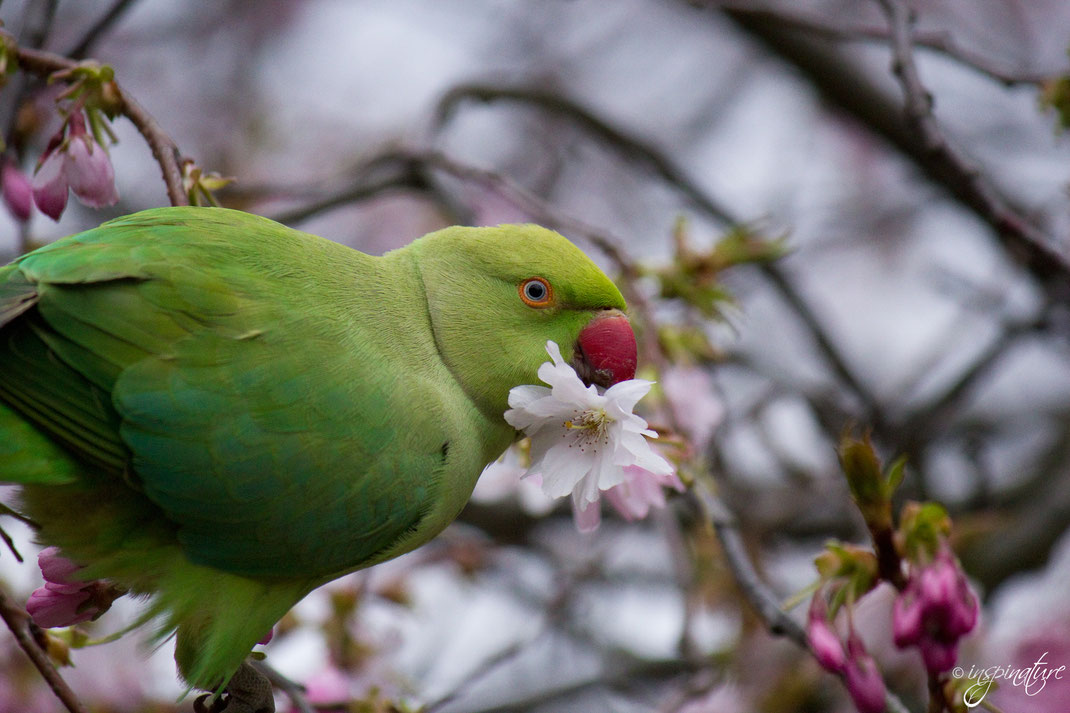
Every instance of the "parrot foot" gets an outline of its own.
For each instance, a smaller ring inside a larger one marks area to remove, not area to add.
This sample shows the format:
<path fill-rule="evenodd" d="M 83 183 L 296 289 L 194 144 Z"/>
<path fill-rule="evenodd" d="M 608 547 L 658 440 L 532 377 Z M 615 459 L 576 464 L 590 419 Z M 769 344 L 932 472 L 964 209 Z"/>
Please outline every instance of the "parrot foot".
<path fill-rule="evenodd" d="M 247 662 L 243 662 L 226 687 L 224 696 L 213 699 L 212 694 L 205 694 L 194 701 L 194 713 L 275 713 L 273 690 L 269 680 Z"/>

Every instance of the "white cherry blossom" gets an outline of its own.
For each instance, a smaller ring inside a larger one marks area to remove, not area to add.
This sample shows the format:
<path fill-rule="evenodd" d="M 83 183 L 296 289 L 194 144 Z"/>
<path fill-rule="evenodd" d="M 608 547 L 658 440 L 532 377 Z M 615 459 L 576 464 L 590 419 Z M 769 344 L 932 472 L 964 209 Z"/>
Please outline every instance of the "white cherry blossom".
<path fill-rule="evenodd" d="M 511 388 L 505 420 L 531 438 L 531 464 L 525 477 L 539 476 L 545 493 L 553 498 L 572 494 L 575 512 L 589 516 L 577 521 L 583 531 L 591 529 L 590 508 L 596 507 L 602 491 L 624 484 L 628 479 L 624 468 L 636 467 L 655 476 L 668 476 L 674 472 L 673 466 L 650 448 L 647 438 L 656 438 L 657 434 L 648 428 L 645 420 L 632 412 L 636 404 L 651 388 L 653 382 L 637 379 L 622 381 L 601 392 L 594 386 L 585 386 L 572 367 L 565 362 L 556 343 L 549 341 L 546 348 L 552 360 L 539 367 L 538 378 L 550 386 L 524 385 Z"/>

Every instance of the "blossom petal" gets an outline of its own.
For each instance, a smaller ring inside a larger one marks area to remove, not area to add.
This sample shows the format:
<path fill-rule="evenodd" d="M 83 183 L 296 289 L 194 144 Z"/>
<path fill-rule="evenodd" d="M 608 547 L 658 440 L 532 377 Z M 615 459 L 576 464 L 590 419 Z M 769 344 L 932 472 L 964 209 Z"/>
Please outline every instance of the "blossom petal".
<path fill-rule="evenodd" d="M 551 497 L 561 497 L 568 494 L 590 471 L 594 463 L 594 455 L 589 451 L 582 451 L 577 448 L 570 448 L 566 443 L 560 443 L 547 451 L 539 464 L 538 469 L 533 463 L 533 469 L 537 469 L 542 475 L 544 492 Z"/>
<path fill-rule="evenodd" d="M 43 628 L 66 627 L 89 620 L 98 612 L 91 608 L 79 613 L 78 609 L 90 598 L 90 592 L 80 589 L 74 592 L 57 592 L 42 586 L 33 592 L 26 604 L 26 609 L 37 625 Z"/>
<path fill-rule="evenodd" d="M 54 220 L 58 221 L 64 210 L 68 199 L 68 183 L 65 171 L 65 157 L 59 150 L 55 150 L 45 159 L 38 169 L 32 180 L 32 189 L 34 201 L 40 211 Z"/>
<path fill-rule="evenodd" d="M 72 138 L 68 146 L 65 168 L 70 188 L 80 202 L 90 207 L 97 208 L 114 205 L 119 199 L 115 184 L 115 179 L 113 167 L 103 147 L 91 140 L 88 136 Z"/>
<path fill-rule="evenodd" d="M 609 387 L 604 394 L 606 399 L 624 414 L 631 414 L 637 402 L 649 392 L 654 382 L 641 379 L 631 379 L 620 382 Z"/>
<path fill-rule="evenodd" d="M 25 222 L 30 218 L 33 210 L 33 197 L 31 180 L 10 160 L 5 158 L 0 174 L 0 192 L 9 211 L 18 221 Z"/>
<path fill-rule="evenodd" d="M 588 533 L 598 529 L 601 519 L 601 509 L 598 502 L 582 504 L 577 493 L 580 491 L 574 491 L 572 499 L 573 513 L 574 521 L 579 532 L 584 533 Z"/>
<path fill-rule="evenodd" d="M 524 409 L 536 400 L 550 395 L 551 391 L 549 388 L 535 385 L 521 385 L 512 388 L 509 393 L 508 404 L 513 409 Z"/>

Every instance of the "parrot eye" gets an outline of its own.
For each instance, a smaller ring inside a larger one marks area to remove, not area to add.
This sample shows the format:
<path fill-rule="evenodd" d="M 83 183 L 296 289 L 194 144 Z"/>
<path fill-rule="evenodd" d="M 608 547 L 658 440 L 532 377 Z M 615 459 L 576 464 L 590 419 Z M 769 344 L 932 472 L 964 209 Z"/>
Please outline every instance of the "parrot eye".
<path fill-rule="evenodd" d="M 521 298 L 528 306 L 535 307 L 544 307 L 549 305 L 552 301 L 553 294 L 552 289 L 548 281 L 540 277 L 534 277 L 524 280 L 519 286 L 519 293 Z"/>

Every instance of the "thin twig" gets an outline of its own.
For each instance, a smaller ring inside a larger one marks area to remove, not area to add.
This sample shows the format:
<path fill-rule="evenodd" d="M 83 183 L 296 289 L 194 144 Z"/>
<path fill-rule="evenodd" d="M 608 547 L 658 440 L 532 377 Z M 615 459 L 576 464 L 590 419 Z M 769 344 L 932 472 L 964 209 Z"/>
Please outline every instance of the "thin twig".
<path fill-rule="evenodd" d="M 1047 308 L 1035 319 L 1013 323 L 1005 327 L 1003 333 L 996 339 L 966 368 L 961 371 L 956 379 L 939 395 L 930 400 L 921 408 L 914 411 L 904 418 L 900 428 L 908 433 L 904 441 L 910 443 L 919 440 L 927 433 L 944 431 L 944 423 L 968 395 L 972 393 L 982 377 L 988 375 L 1023 335 L 1043 329 L 1049 321 Z"/>
<path fill-rule="evenodd" d="M 136 0 L 116 0 L 108 11 L 91 27 L 87 31 L 74 47 L 65 55 L 72 59 L 80 60 L 85 58 L 98 40 L 113 28 L 115 24 Z"/>
<path fill-rule="evenodd" d="M 179 163 L 179 151 L 177 145 L 152 116 L 131 96 L 119 88 L 118 93 L 120 112 L 132 122 L 149 146 L 161 170 L 171 205 L 178 206 L 188 205 L 188 200 L 183 186 L 182 173 Z M 74 68 L 79 63 L 68 58 L 49 52 L 20 47 L 17 53 L 20 68 L 38 75 L 47 76 L 57 71 Z"/>
<path fill-rule="evenodd" d="M 3 101 L 0 107 L 0 127 L 8 145 L 15 145 L 15 130 L 19 108 L 23 105 L 28 95 L 39 83 L 24 75 L 16 74 L 9 79 L 2 93 Z M 25 47 L 36 49 L 42 47 L 50 31 L 58 1 L 54 0 L 38 0 L 27 3 L 23 15 L 23 24 L 21 31 L 20 44 Z"/>
<path fill-rule="evenodd" d="M 800 31 L 838 41 L 871 41 L 886 42 L 891 39 L 889 28 L 839 22 L 835 19 L 794 9 L 766 7 L 756 3 L 737 0 L 689 0 L 692 4 L 751 16 L 759 20 L 766 19 Z M 943 55 L 964 66 L 1007 86 L 1022 85 L 1038 85 L 1054 76 L 1070 72 L 1070 68 L 1045 72 L 1008 70 L 984 56 L 958 44 L 952 34 L 945 30 L 925 31 L 913 30 L 912 43 Z"/>
<path fill-rule="evenodd" d="M 514 659 L 543 634 L 539 632 L 534 636 L 510 645 L 481 661 L 478 667 L 468 675 L 450 691 L 437 699 L 428 703 L 421 709 L 422 713 L 434 713 L 464 695 L 465 691 L 484 679 L 505 664 Z"/>
<path fill-rule="evenodd" d="M 38 0 L 29 3 L 24 14 L 21 43 L 27 47 L 36 48 L 43 47 L 51 29 L 58 3 L 58 0 Z"/>
<path fill-rule="evenodd" d="M 802 627 L 781 608 L 780 600 L 760 578 L 748 554 L 736 519 L 729 509 L 710 489 L 707 484 L 698 480 L 693 489 L 705 517 L 712 525 L 721 544 L 725 559 L 743 596 L 772 634 L 786 637 L 802 648 L 809 649 L 806 633 Z"/>
<path fill-rule="evenodd" d="M 18 550 L 12 537 L 0 526 L 0 538 L 15 558 L 18 563 L 23 563 L 24 559 Z"/>
<path fill-rule="evenodd" d="M 28 614 L 8 597 L 6 593 L 0 590 L 0 616 L 14 635 L 15 639 L 48 684 L 56 696 L 70 713 L 89 713 L 60 675 L 52 663 L 43 645 L 35 635 L 35 631 L 39 633 Z"/>
<path fill-rule="evenodd" d="M 952 148 L 932 112 L 932 97 L 922 82 L 913 56 L 911 28 L 912 24 L 911 11 L 901 0 L 876 0 L 884 10 L 889 20 L 893 60 L 892 69 L 900 84 L 905 101 L 904 116 L 924 148 L 924 156 L 934 172 L 945 177 L 944 183 L 965 203 L 969 205 L 994 226 L 1009 252 L 1041 279 L 1050 283 L 1057 278 L 1064 281 L 1070 276 L 1070 259 L 1054 246 L 1055 242 L 1013 209 L 984 174 L 956 149 Z"/>
<path fill-rule="evenodd" d="M 812 309 L 781 269 L 776 265 L 767 263 L 760 266 L 760 270 L 768 279 L 787 304 L 810 332 L 820 353 L 833 371 L 848 388 L 856 394 L 866 411 L 865 420 L 872 423 L 878 431 L 882 430 L 884 420 L 877 398 L 855 373 L 835 345 L 831 337 Z"/>
<path fill-rule="evenodd" d="M 275 215 L 273 219 L 288 226 L 303 222 L 321 213 L 369 199 L 392 190 L 421 190 L 425 188 L 418 179 L 410 173 L 406 171 L 393 176 L 366 181 L 358 179 L 352 186 L 307 205 Z"/>
<path fill-rule="evenodd" d="M 612 125 L 584 106 L 557 93 L 530 88 L 475 84 L 454 86 L 440 101 L 435 111 L 435 127 L 439 128 L 447 122 L 461 102 L 468 100 L 485 102 L 500 101 L 514 101 L 534 105 L 550 113 L 566 116 L 574 123 L 603 142 L 615 148 L 627 159 L 646 166 L 665 181 L 674 186 L 699 209 L 722 223 L 734 223 L 728 210 L 697 187 L 697 183 L 678 165 L 653 145 Z"/>

